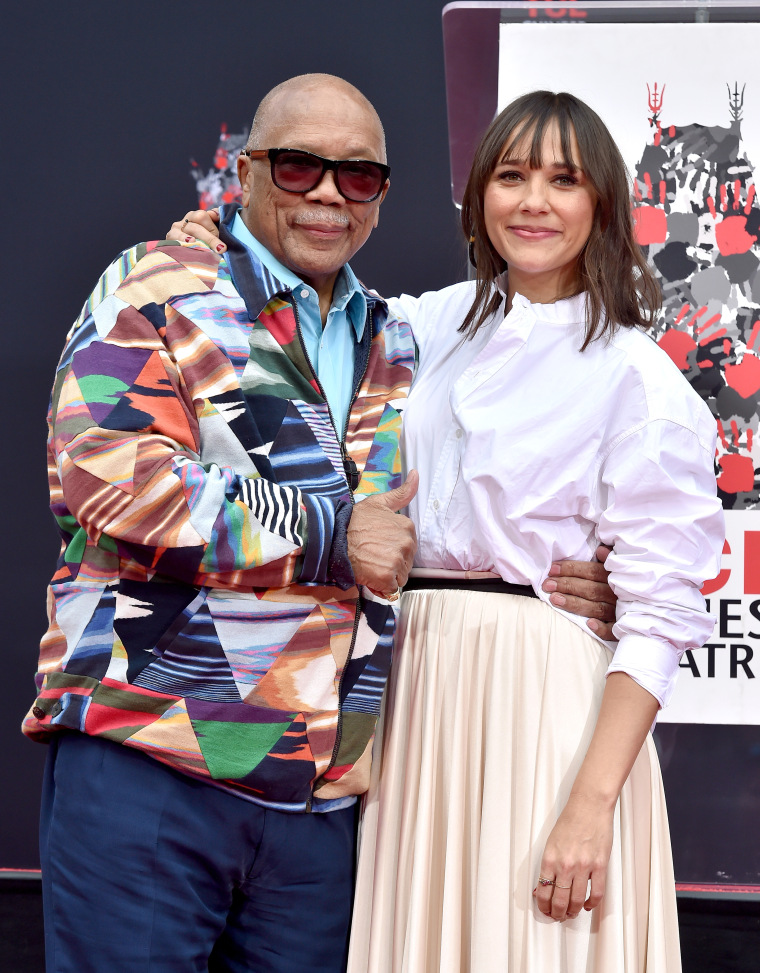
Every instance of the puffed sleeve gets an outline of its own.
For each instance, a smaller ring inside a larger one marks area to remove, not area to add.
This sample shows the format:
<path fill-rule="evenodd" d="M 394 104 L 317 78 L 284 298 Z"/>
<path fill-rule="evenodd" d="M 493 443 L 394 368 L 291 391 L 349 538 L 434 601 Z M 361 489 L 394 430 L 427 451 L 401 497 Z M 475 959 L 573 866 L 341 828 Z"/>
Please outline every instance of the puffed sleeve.
<path fill-rule="evenodd" d="M 617 620 L 613 630 L 619 643 L 608 671 L 624 671 L 665 706 L 671 697 L 682 652 L 702 645 L 710 636 L 715 620 L 707 613 L 700 589 L 705 580 L 717 575 L 725 532 L 722 506 L 717 498 L 713 461 L 715 442 L 715 422 L 708 416 L 696 430 L 665 418 L 648 421 L 616 443 L 601 466 L 599 503 L 603 511 L 599 524 L 599 538 L 614 549 L 606 562 L 612 587 L 618 597 Z"/>
<path fill-rule="evenodd" d="M 451 285 L 438 291 L 427 291 L 417 297 L 406 294 L 386 300 L 391 313 L 411 326 L 420 362 L 429 354 L 428 346 L 434 345 L 439 340 L 442 327 L 449 328 L 459 326 L 471 304 L 475 291 L 475 281 L 467 281 Z"/>

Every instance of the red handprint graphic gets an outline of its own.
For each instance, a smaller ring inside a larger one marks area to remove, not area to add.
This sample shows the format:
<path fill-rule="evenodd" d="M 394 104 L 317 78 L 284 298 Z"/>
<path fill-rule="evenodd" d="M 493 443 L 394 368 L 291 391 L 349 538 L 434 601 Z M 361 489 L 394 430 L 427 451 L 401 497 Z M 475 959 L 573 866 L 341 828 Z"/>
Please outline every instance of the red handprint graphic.
<path fill-rule="evenodd" d="M 718 206 L 720 207 L 720 216 L 716 208 L 716 201 L 709 194 L 706 199 L 706 205 L 715 223 L 715 235 L 718 248 L 721 254 L 726 255 L 746 253 L 757 241 L 758 237 L 747 232 L 747 219 L 751 212 L 756 192 L 754 183 L 750 185 L 746 193 L 746 201 L 742 204 L 741 200 L 742 190 L 741 180 L 735 179 L 730 186 L 724 183 L 720 186 Z M 743 211 L 743 215 L 737 215 L 738 210 Z"/>

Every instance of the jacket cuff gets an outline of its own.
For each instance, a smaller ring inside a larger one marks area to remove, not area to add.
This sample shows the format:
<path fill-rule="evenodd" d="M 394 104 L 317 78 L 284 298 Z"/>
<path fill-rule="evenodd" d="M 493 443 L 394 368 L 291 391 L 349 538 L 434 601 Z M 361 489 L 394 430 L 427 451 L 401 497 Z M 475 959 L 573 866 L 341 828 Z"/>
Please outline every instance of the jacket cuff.
<path fill-rule="evenodd" d="M 348 501 L 340 500 L 335 510 L 335 516 L 332 543 L 328 560 L 328 573 L 333 583 L 343 590 L 347 590 L 355 585 L 355 579 L 348 554 L 347 532 L 354 505 Z"/>
<path fill-rule="evenodd" d="M 298 579 L 299 583 L 334 584 L 345 590 L 354 586 L 355 582 L 347 551 L 347 531 L 353 506 L 348 500 L 334 501 L 323 496 L 301 493 L 305 510 L 305 542 L 302 565 Z"/>
<path fill-rule="evenodd" d="M 335 519 L 335 507 L 332 501 L 322 496 L 300 493 L 305 508 L 304 549 L 302 566 L 297 580 L 301 583 L 327 584 L 328 563 Z"/>

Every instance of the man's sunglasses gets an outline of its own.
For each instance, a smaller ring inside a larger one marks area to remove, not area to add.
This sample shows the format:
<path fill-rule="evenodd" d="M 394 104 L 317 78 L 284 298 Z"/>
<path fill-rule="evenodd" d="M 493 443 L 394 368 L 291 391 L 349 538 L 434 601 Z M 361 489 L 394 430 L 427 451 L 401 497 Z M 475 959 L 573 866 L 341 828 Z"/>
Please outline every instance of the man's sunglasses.
<path fill-rule="evenodd" d="M 348 201 L 361 203 L 373 201 L 379 196 L 390 174 L 390 166 L 376 162 L 365 160 L 330 160 L 306 151 L 286 148 L 272 148 L 267 150 L 243 149 L 240 153 L 254 160 L 270 159 L 271 179 L 277 187 L 287 192 L 303 194 L 313 190 L 322 180 L 327 170 L 333 171 L 337 191 Z"/>

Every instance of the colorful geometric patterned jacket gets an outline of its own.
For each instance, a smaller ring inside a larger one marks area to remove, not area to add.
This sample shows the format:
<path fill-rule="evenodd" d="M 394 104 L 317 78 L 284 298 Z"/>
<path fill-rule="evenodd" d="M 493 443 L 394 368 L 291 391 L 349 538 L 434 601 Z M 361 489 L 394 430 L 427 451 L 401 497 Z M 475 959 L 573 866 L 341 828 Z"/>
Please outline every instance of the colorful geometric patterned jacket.
<path fill-rule="evenodd" d="M 162 242 L 143 244 L 125 252 L 107 269 L 68 336 L 53 389 L 49 419 L 49 473 L 51 505 L 62 539 L 60 558 L 48 592 L 49 628 L 41 643 L 37 697 L 23 728 L 34 739 L 65 729 L 101 736 L 141 750 L 172 767 L 264 804 L 299 811 L 366 790 L 373 735 L 390 661 L 395 618 L 392 605 L 355 586 L 346 553 L 346 527 L 354 501 L 401 484 L 400 420 L 416 362 L 410 326 L 391 317 L 384 301 L 367 291 L 368 319 L 356 357 L 354 395 L 343 447 L 304 349 L 293 296 L 222 228 L 228 251 L 222 258 L 203 247 Z"/>

